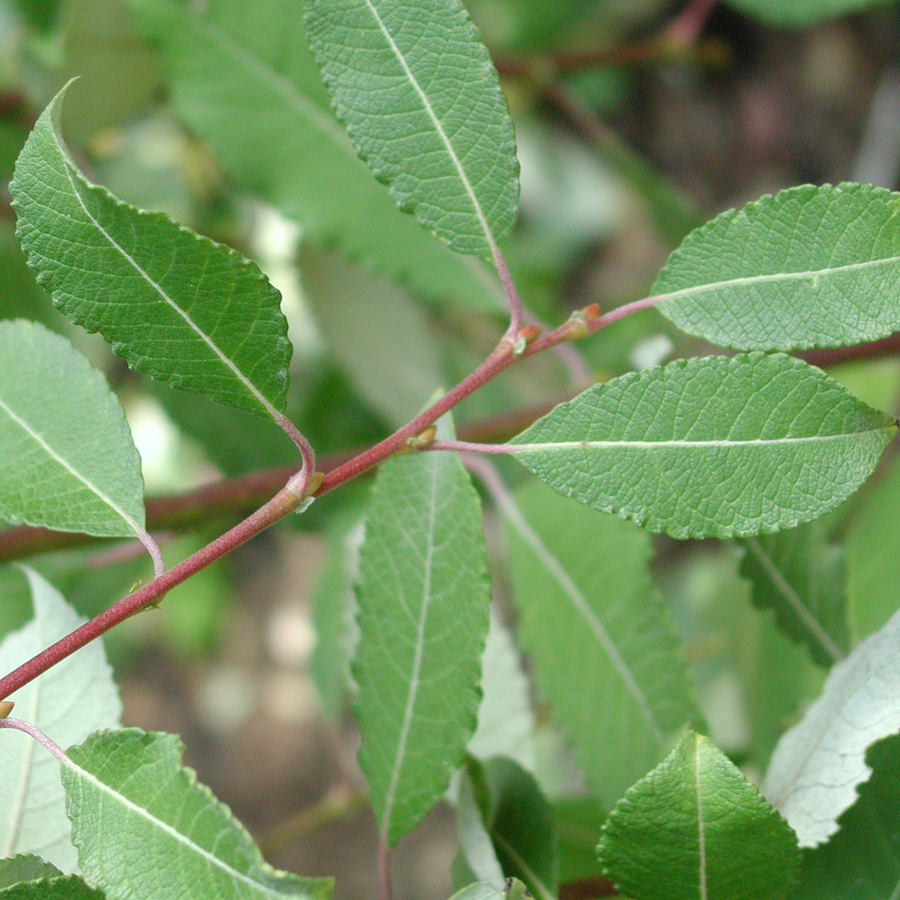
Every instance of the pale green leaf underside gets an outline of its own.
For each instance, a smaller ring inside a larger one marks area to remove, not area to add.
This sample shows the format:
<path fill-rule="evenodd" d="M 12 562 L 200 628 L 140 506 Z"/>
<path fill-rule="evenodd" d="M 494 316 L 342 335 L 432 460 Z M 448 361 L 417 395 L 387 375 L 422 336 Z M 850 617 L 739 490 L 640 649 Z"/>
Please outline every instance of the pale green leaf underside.
<path fill-rule="evenodd" d="M 497 283 L 478 262 L 459 257 L 398 209 L 386 187 L 377 182 L 358 157 L 345 132 L 334 116 L 315 61 L 307 46 L 302 3 L 292 0 L 236 0 L 227 4 L 209 4 L 202 10 L 171 0 L 128 0 L 147 36 L 158 46 L 167 73 L 175 106 L 188 125 L 208 143 L 234 179 L 257 192 L 303 225 L 305 234 L 321 243 L 337 243 L 343 252 L 410 286 L 430 299 L 451 299 L 494 311 L 500 310 Z"/>
<path fill-rule="evenodd" d="M 359 761 L 367 779 L 380 833 L 391 845 L 414 826 L 445 791 L 475 729 L 479 698 L 480 662 L 488 628 L 490 595 L 479 499 L 456 455 L 435 453 L 400 457 L 386 462 L 378 472 L 368 513 L 357 588 L 360 639 L 352 670 L 359 689 L 356 711 L 362 739 Z M 453 434 L 449 424 L 443 419 L 438 433 Z"/>
<path fill-rule="evenodd" d="M 858 786 L 869 778 L 871 771 L 865 760 L 866 749 L 875 741 L 900 731 L 900 613 L 896 613 L 883 628 L 856 646 L 847 658 L 832 668 L 821 695 L 808 710 L 803 719 L 782 737 L 772 757 L 763 785 L 763 792 L 794 828 L 803 847 L 810 847 L 822 843 L 838 829 L 837 819 L 856 799 Z"/>
<path fill-rule="evenodd" d="M 791 0 L 787 2 L 780 0 L 727 0 L 728 4 L 773 25 L 785 27 L 808 27 L 832 18 L 886 4 L 892 0 Z"/>
<path fill-rule="evenodd" d="M 497 244 L 511 230 L 517 214 L 518 172 L 512 123 L 489 56 L 460 0 L 434 0 L 423 6 L 397 0 L 310 0 L 306 3 L 310 42 L 338 112 L 362 158 L 389 187 L 401 208 L 413 211 L 423 226 L 443 237 L 455 251 L 491 258 Z"/>
<path fill-rule="evenodd" d="M 676 732 L 695 712 L 692 686 L 667 609 L 651 583 L 647 567 L 653 552 L 649 536 L 633 525 L 571 502 L 537 482 L 516 493 L 515 503 L 503 505 L 515 602 L 519 611 L 518 638 L 531 659 L 537 684 L 561 723 L 593 790 L 609 809 L 625 790 L 664 757 Z"/>
<path fill-rule="evenodd" d="M 854 344 L 883 337 L 900 328 L 900 195 L 869 185 L 798 186 L 722 214 L 689 235 L 670 258 L 654 285 L 653 294 L 668 296 L 656 307 L 683 330 L 722 345 L 739 349 L 781 350 Z M 793 8 L 791 3 L 779 3 L 779 9 Z"/>
<path fill-rule="evenodd" d="M 0 741 L 0 769 L 3 773 L 3 788 L 0 792 L 0 857 L 21 853 L 36 853 L 66 873 L 74 871 L 76 860 L 57 763 L 34 740 L 17 731 L 6 730 Z M 118 726 L 122 708 L 101 641 L 95 641 L 14 693 L 16 715 L 41 729 L 56 741 L 66 744 L 84 740 L 93 730 Z M 7 636 L 0 646 L 0 670 L 11 671 L 84 623 L 51 585 L 33 571 L 26 569 L 35 616 L 27 625 Z"/>
<path fill-rule="evenodd" d="M 636 900 L 782 900 L 795 884 L 800 860 L 796 839 L 786 822 L 772 809 L 732 763 L 707 738 L 689 732 L 666 760 L 628 791 L 606 822 L 598 851 L 606 869 L 623 894 Z"/>
<path fill-rule="evenodd" d="M 176 736 L 129 729 L 112 732 L 98 732 L 68 751 L 69 759 L 61 768 L 80 866 L 86 878 L 118 900 L 182 900 L 186 897 L 238 900 L 268 900 L 272 898 L 297 898 L 327 900 L 332 886 L 329 879 L 310 879 L 278 871 L 268 866 L 247 833 L 206 787 L 197 783 L 193 771 L 181 767 L 182 747 Z"/>
<path fill-rule="evenodd" d="M 21 523 L 101 536 L 136 536 L 144 533 L 143 484 L 139 458 L 120 404 L 99 372 L 64 339 L 36 323 L 17 320 L 0 323 L 0 519 L 16 524 Z"/>
<path fill-rule="evenodd" d="M 18 159 L 11 189 L 18 218 L 17 235 L 38 278 L 62 313 L 91 332 L 99 332 L 133 369 L 179 388 L 205 394 L 225 404 L 276 418 L 284 406 L 291 349 L 278 294 L 255 265 L 228 248 L 188 231 L 162 213 L 148 213 L 122 203 L 103 188 L 88 183 L 67 155 L 59 131 L 62 97 L 61 91 L 38 121 Z"/>
<path fill-rule="evenodd" d="M 676 538 L 733 537 L 780 530 L 816 518 L 848 497 L 871 472 L 896 428 L 894 419 L 863 404 L 819 370 L 784 355 L 748 354 L 731 358 L 713 357 L 684 361 L 628 375 L 594 387 L 555 409 L 510 442 L 511 452 L 538 477 L 559 492 L 595 508 L 629 518 L 653 532 L 663 531 Z"/>

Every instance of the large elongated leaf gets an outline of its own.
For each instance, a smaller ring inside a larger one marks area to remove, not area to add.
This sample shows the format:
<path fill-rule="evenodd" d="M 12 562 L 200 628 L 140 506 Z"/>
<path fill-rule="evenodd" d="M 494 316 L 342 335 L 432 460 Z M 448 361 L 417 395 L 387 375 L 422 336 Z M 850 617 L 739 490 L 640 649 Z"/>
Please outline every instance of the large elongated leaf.
<path fill-rule="evenodd" d="M 479 697 L 480 662 L 489 622 L 489 591 L 478 497 L 456 455 L 432 453 L 397 458 L 382 465 L 375 483 L 361 555 L 358 588 L 358 618 L 361 634 L 352 672 L 360 690 L 356 710 L 362 737 L 360 763 L 366 775 L 381 835 L 391 845 L 412 828 L 444 792 L 475 728 Z M 440 434 L 450 432 L 448 420 L 441 420 Z"/>
<path fill-rule="evenodd" d="M 657 308 L 683 329 L 730 348 L 771 350 L 852 344 L 883 337 L 900 327 L 900 195 L 869 185 L 843 184 L 792 188 L 722 214 L 687 237 L 662 270 L 653 291 L 668 296 Z M 793 8 L 795 4 L 779 3 L 781 9 Z"/>
<path fill-rule="evenodd" d="M 144 532 L 143 484 L 139 458 L 120 404 L 99 372 L 64 339 L 37 324 L 20 320 L 0 324 L 0 519 L 101 536 L 133 536 Z"/>
<path fill-rule="evenodd" d="M 782 900 L 795 884 L 800 860 L 796 839 L 786 822 L 772 809 L 732 763 L 708 739 L 690 732 L 663 762 L 627 793 L 607 820 L 598 850 L 606 869 L 623 894 L 636 900 Z"/>
<path fill-rule="evenodd" d="M 255 265 L 231 250 L 188 231 L 161 213 L 147 213 L 122 203 L 103 188 L 88 183 L 66 153 L 59 131 L 62 91 L 39 119 L 17 162 L 15 178 L 10 187 L 18 217 L 17 234 L 39 279 L 63 314 L 92 332 L 98 331 L 135 370 L 185 389 L 206 394 L 228 405 L 275 417 L 284 405 L 290 354 L 286 321 L 279 308 L 279 295 Z"/>
<path fill-rule="evenodd" d="M 307 46 L 302 5 L 298 0 L 236 0 L 198 5 L 166 0 L 128 0 L 142 27 L 161 52 L 176 107 L 190 127 L 208 143 L 234 179 L 257 192 L 304 226 L 305 233 L 319 242 L 339 244 L 341 249 L 380 271 L 409 284 L 428 298 L 451 299 L 498 311 L 497 284 L 483 268 L 457 256 L 396 207 L 386 187 L 377 183 L 357 156 L 343 129 L 334 117 L 314 59 Z"/>
<path fill-rule="evenodd" d="M 785 27 L 809 27 L 831 18 L 885 4 L 891 0 L 791 0 L 791 2 L 779 2 L 779 0 L 726 0 L 730 5 L 773 25 Z"/>
<path fill-rule="evenodd" d="M 528 468 L 557 491 L 594 507 L 632 519 L 652 531 L 664 531 L 674 537 L 732 537 L 779 530 L 813 519 L 840 503 L 869 475 L 896 428 L 894 419 L 863 404 L 822 372 L 788 356 L 751 354 L 688 360 L 624 376 L 591 388 L 541 419 L 511 442 L 511 452 Z"/>
<path fill-rule="evenodd" d="M 674 732 L 694 714 L 693 695 L 686 667 L 679 653 L 677 638 L 662 599 L 653 588 L 646 568 L 652 553 L 649 536 L 634 526 L 568 501 L 537 482 L 518 492 L 514 503 L 503 503 L 511 569 L 520 616 L 519 638 L 532 659 L 536 681 L 561 722 L 591 785 L 610 808 L 626 788 L 662 759 L 674 738 Z"/>
<path fill-rule="evenodd" d="M 32 740 L 16 730 L 0 732 L 0 769 L 3 773 L 3 788 L 0 792 L 0 858 L 19 853 L 37 853 L 66 873 L 74 870 L 76 861 L 57 763 Z M 16 715 L 47 732 L 54 740 L 66 744 L 83 740 L 95 729 L 118 726 L 121 709 L 117 691 L 100 641 L 95 641 L 13 694 Z M 8 672 L 84 623 L 52 586 L 32 570 L 26 570 L 34 609 L 34 619 L 0 643 L 0 670 Z"/>
<path fill-rule="evenodd" d="M 181 900 L 188 884 L 190 897 L 265 900 L 272 898 L 303 898 L 307 900 L 325 900 L 331 895 L 331 879 L 312 879 L 277 871 L 266 864 L 252 840 L 224 805 L 204 786 L 197 784 L 193 771 L 181 767 L 182 746 L 175 735 L 146 733 L 134 728 L 112 732 L 97 732 L 80 745 L 70 749 L 61 769 L 80 867 L 88 880 L 118 900 Z"/>
<path fill-rule="evenodd" d="M 318 59 L 338 112 L 358 150 L 377 176 L 388 183 L 400 207 L 413 211 L 423 226 L 443 237 L 455 250 L 491 258 L 497 244 L 512 228 L 517 212 L 518 173 L 512 124 L 489 56 L 460 0 L 433 0 L 425 5 L 405 0 L 307 0 L 307 19 L 311 46 Z"/>
<path fill-rule="evenodd" d="M 859 644 L 846 659 L 832 668 L 821 695 L 809 709 L 801 721 L 784 735 L 775 750 L 763 783 L 763 792 L 797 832 L 802 847 L 819 845 L 837 830 L 837 819 L 856 799 L 858 786 L 869 778 L 871 771 L 865 760 L 866 750 L 874 741 L 900 731 L 900 654 L 896 651 L 900 640 L 900 613 L 896 613 L 882 629 Z"/>

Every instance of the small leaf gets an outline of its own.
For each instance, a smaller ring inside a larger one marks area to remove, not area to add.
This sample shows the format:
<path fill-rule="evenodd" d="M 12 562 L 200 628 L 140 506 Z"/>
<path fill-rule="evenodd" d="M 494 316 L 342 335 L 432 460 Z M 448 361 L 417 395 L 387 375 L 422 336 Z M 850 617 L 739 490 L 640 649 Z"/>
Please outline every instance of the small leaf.
<path fill-rule="evenodd" d="M 20 882 L 35 881 L 40 879 L 56 877 L 63 874 L 57 867 L 35 855 L 27 854 L 23 854 L 10 858 L 0 859 L 0 891 Z"/>
<path fill-rule="evenodd" d="M 787 824 L 765 801 L 743 775 L 707 738 L 689 732 L 666 760 L 628 791 L 607 820 L 598 850 L 608 874 L 621 892 L 636 900 L 782 900 L 796 883 L 800 860 L 796 838 Z"/>
<path fill-rule="evenodd" d="M 5 890 L 0 891 L 0 900 L 104 900 L 105 895 L 101 892 L 90 887 L 78 876 L 64 876 L 62 877 L 48 878 L 17 884 Z"/>
<path fill-rule="evenodd" d="M 845 657 L 849 644 L 843 586 L 844 578 L 842 549 L 829 544 L 822 524 L 816 522 L 772 535 L 746 538 L 742 543 L 745 551 L 740 573 L 751 581 L 753 602 L 758 608 L 773 608 L 779 627 L 794 640 L 805 644 L 815 661 L 827 667 Z"/>
<path fill-rule="evenodd" d="M 726 0 L 730 5 L 769 24 L 782 27 L 801 28 L 813 26 L 828 19 L 886 4 L 891 0 L 792 0 L 786 3 L 778 0 Z"/>
<path fill-rule="evenodd" d="M 865 763 L 865 751 L 874 741 L 900 731 L 900 655 L 896 652 L 900 638 L 900 613 L 896 613 L 882 629 L 856 646 L 847 658 L 832 668 L 820 696 L 810 707 L 801 721 L 783 735 L 772 757 L 763 785 L 763 792 L 797 832 L 802 847 L 809 847 L 822 843 L 838 829 L 837 819 L 856 799 L 856 788 L 870 777 L 871 770 Z"/>
<path fill-rule="evenodd" d="M 845 183 L 837 186 L 799 186 L 760 199 L 739 210 L 727 211 L 692 233 L 672 255 L 653 287 L 653 294 L 669 296 L 656 307 L 682 329 L 724 346 L 740 349 L 781 350 L 854 344 L 886 336 L 900 327 L 900 196 L 878 187 Z M 779 3 L 779 9 L 792 9 L 797 4 Z"/>
<path fill-rule="evenodd" d="M 676 538 L 733 537 L 780 530 L 815 518 L 840 503 L 868 477 L 895 431 L 896 420 L 863 404 L 819 370 L 787 356 L 752 354 L 676 361 L 667 366 L 630 374 L 590 388 L 570 402 L 561 404 L 513 440 L 509 451 L 552 488 L 592 507 L 631 519 L 651 531 L 663 531 Z"/>
<path fill-rule="evenodd" d="M 391 845 L 414 826 L 444 792 L 475 728 L 479 697 L 480 664 L 489 622 L 489 587 L 479 498 L 455 454 L 424 453 L 391 459 L 380 468 L 374 487 L 361 554 L 358 588 L 358 616 L 361 638 L 351 670 L 359 688 L 356 711 L 362 738 L 359 760 L 369 786 L 381 836 Z M 447 420 L 442 420 L 437 433 L 447 436 L 453 433 Z"/>
<path fill-rule="evenodd" d="M 361 156 L 380 179 L 388 184 L 401 209 L 412 211 L 423 226 L 443 237 L 455 251 L 491 258 L 498 243 L 511 231 L 517 213 L 518 175 L 513 128 L 491 59 L 460 0 L 433 0 L 426 7 L 402 0 L 308 0 L 306 17 L 310 41 L 338 113 Z"/>
<path fill-rule="evenodd" d="M 272 898 L 303 898 L 307 900 L 326 900 L 331 894 L 331 879 L 310 879 L 278 871 L 268 866 L 244 829 L 206 787 L 197 784 L 193 771 L 181 767 L 182 745 L 174 735 L 146 733 L 136 729 L 94 733 L 81 745 L 70 749 L 61 769 L 74 841 L 85 877 L 117 900 L 180 900 L 188 884 L 191 898 L 237 898 L 253 900 Z"/>
<path fill-rule="evenodd" d="M 18 731 L 6 730 L 0 736 L 0 769 L 3 773 L 4 790 L 0 791 L 0 857 L 20 853 L 37 853 L 66 873 L 74 870 L 76 863 L 56 760 L 41 751 L 35 742 Z M 84 739 L 93 729 L 118 726 L 121 706 L 101 641 L 95 641 L 14 693 L 16 715 L 48 733 L 56 741 L 66 744 Z M 34 608 L 34 619 L 0 643 L 0 668 L 4 673 L 12 670 L 84 623 L 50 584 L 30 569 L 25 569 Z"/>
<path fill-rule="evenodd" d="M 220 402 L 277 419 L 284 406 L 291 349 L 277 293 L 255 265 L 228 248 L 186 230 L 164 214 L 144 212 L 119 201 L 105 189 L 88 183 L 67 155 L 59 132 L 63 89 L 41 115 L 18 160 L 11 189 L 18 218 L 17 235 L 40 282 L 63 314 L 91 332 L 99 332 L 135 370 L 186 390 L 207 394 Z"/>
<path fill-rule="evenodd" d="M 121 407 L 100 373 L 64 339 L 35 323 L 18 320 L 0 323 L 0 469 L 0 517 L 8 521 L 103 536 L 133 537 L 144 534 L 143 484 L 139 458 Z"/>
<path fill-rule="evenodd" d="M 667 609 L 651 583 L 647 569 L 652 552 L 649 536 L 634 526 L 570 502 L 537 483 L 532 483 L 503 505 L 515 602 L 520 612 L 519 639 L 532 660 L 536 683 L 563 725 L 576 757 L 593 788 L 610 808 L 626 788 L 664 757 L 676 732 L 694 713 L 692 688 Z"/>

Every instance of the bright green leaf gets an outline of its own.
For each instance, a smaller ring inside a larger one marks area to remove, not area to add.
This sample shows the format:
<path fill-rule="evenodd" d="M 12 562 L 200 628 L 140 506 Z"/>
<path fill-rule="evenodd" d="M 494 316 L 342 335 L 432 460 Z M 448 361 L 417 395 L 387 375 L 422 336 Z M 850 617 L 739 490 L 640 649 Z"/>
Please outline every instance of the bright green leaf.
<path fill-rule="evenodd" d="M 801 721 L 784 735 L 775 749 L 763 785 L 763 792 L 797 832 L 802 847 L 819 845 L 838 829 L 837 819 L 856 799 L 858 786 L 869 778 L 871 771 L 865 760 L 866 749 L 875 741 L 900 731 L 900 656 L 896 650 L 900 641 L 900 613 L 896 613 L 883 628 L 856 646 L 847 658 L 832 668 L 820 696 L 809 708 Z"/>
<path fill-rule="evenodd" d="M 277 418 L 284 405 L 291 348 L 277 293 L 256 266 L 235 252 L 182 228 L 163 213 L 148 213 L 122 203 L 103 188 L 89 184 L 68 157 L 59 132 L 62 97 L 61 91 L 38 121 L 17 162 L 15 179 L 10 186 L 18 216 L 17 234 L 42 286 L 46 288 L 62 313 L 91 332 L 98 331 L 135 370 L 187 390 L 206 394 L 225 404 Z"/>
<path fill-rule="evenodd" d="M 688 360 L 623 376 L 589 389 L 570 402 L 561 404 L 510 443 L 511 452 L 528 468 L 557 491 L 603 511 L 614 512 L 654 532 L 663 531 L 676 538 L 733 537 L 780 530 L 817 517 L 844 500 L 870 474 L 895 430 L 896 420 L 861 403 L 822 372 L 790 356 L 753 354 Z"/>
<path fill-rule="evenodd" d="M 16 524 L 23 523 L 102 536 L 144 535 L 143 485 L 140 461 L 121 407 L 103 377 L 66 340 L 35 323 L 20 320 L 0 323 L 0 472 L 0 518 Z"/>
<path fill-rule="evenodd" d="M 741 209 L 727 211 L 689 235 L 667 263 L 653 288 L 654 294 L 669 296 L 656 307 L 682 329 L 724 346 L 742 349 L 781 350 L 854 344 L 886 336 L 900 327 L 900 196 L 878 187 L 845 183 L 837 186 L 799 186 L 753 202 Z M 790 9 L 795 5 L 778 1 L 779 9 Z"/>
<path fill-rule="evenodd" d="M 76 865 L 57 762 L 41 750 L 34 740 L 11 728 L 0 733 L 0 769 L 3 773 L 4 790 L 0 791 L 0 857 L 20 853 L 37 853 L 65 872 L 72 872 Z M 65 744 L 80 741 L 97 728 L 117 727 L 122 708 L 101 641 L 95 641 L 12 694 L 16 715 L 48 733 L 53 740 Z M 31 570 L 25 570 L 31 592 L 35 618 L 25 626 L 6 637 L 0 646 L 0 671 L 9 672 L 84 623 L 50 584 Z"/>
<path fill-rule="evenodd" d="M 517 214 L 518 172 L 512 123 L 487 51 L 460 0 L 433 0 L 425 6 L 404 0 L 306 0 L 310 42 L 340 117 L 360 154 L 377 176 L 388 184 L 400 208 L 414 212 L 421 225 L 444 238 L 455 251 L 491 258 L 499 242 L 511 231 Z"/>
<path fill-rule="evenodd" d="M 357 588 L 360 641 L 351 671 L 359 687 L 356 709 L 362 740 L 359 762 L 367 778 L 381 836 L 391 845 L 412 828 L 443 794 L 474 730 L 479 700 L 480 663 L 489 623 L 489 587 L 479 498 L 455 454 L 424 453 L 391 459 L 379 469 L 368 514 Z M 442 420 L 438 432 L 446 437 L 453 432 L 448 420 Z"/>
<path fill-rule="evenodd" d="M 228 810 L 205 786 L 197 784 L 194 771 L 181 767 L 182 746 L 175 735 L 146 733 L 136 729 L 94 733 L 82 745 L 71 748 L 61 767 L 73 837 L 84 876 L 116 900 L 179 900 L 183 898 L 233 898 L 237 900 L 266 900 L 270 898 L 303 898 L 307 900 L 327 900 L 331 893 L 331 879 L 311 879 L 277 871 L 266 864 L 258 848 Z"/>
<path fill-rule="evenodd" d="M 35 855 L 27 854 L 23 854 L 8 858 L 0 859 L 0 891 L 20 882 L 33 881 L 45 878 L 56 877 L 63 874 L 57 867 Z"/>
<path fill-rule="evenodd" d="M 778 0 L 726 0 L 730 5 L 771 25 L 796 28 L 813 26 L 828 19 L 886 4 L 892 0 L 792 0 L 785 2 Z"/>
<path fill-rule="evenodd" d="M 104 900 L 105 894 L 88 886 L 79 876 L 63 876 L 54 868 L 36 857 L 18 857 L 11 860 L 0 860 L 0 900 Z M 7 881 L 6 876 L 14 877 L 17 873 L 19 877 L 14 881 Z"/>
<path fill-rule="evenodd" d="M 753 603 L 761 608 L 772 608 L 780 628 L 794 640 L 804 643 L 813 657 L 819 664 L 827 667 L 843 658 L 849 646 L 844 592 L 843 550 L 829 544 L 825 530 L 820 523 L 814 522 L 779 534 L 745 538 L 742 542 L 745 552 L 740 572 L 751 582 Z"/>
<path fill-rule="evenodd" d="M 337 243 L 347 254 L 437 300 L 452 299 L 498 312 L 498 284 L 480 265 L 457 256 L 396 207 L 387 189 L 372 178 L 331 111 L 329 99 L 322 85 L 317 64 L 307 46 L 302 3 L 292 0 L 236 0 L 205 4 L 200 8 L 173 0 L 128 0 L 147 36 L 159 47 L 168 76 L 175 106 L 191 128 L 207 142 L 235 180 L 257 192 L 303 226 L 305 235 L 327 245 Z"/>
<path fill-rule="evenodd" d="M 680 656 L 677 638 L 663 601 L 653 587 L 646 567 L 653 552 L 648 535 L 634 526 L 566 500 L 539 483 L 532 483 L 503 505 L 515 602 L 520 611 L 519 638 L 532 660 L 536 682 L 574 745 L 576 758 L 595 791 L 610 807 L 626 788 L 664 757 L 677 731 L 694 714 L 693 695 L 685 663 Z"/>
<path fill-rule="evenodd" d="M 772 809 L 732 763 L 706 738 L 690 732 L 660 765 L 628 791 L 607 820 L 598 850 L 607 872 L 622 893 L 636 900 L 782 900 L 795 884 L 800 860 L 796 838 L 787 823 Z"/>

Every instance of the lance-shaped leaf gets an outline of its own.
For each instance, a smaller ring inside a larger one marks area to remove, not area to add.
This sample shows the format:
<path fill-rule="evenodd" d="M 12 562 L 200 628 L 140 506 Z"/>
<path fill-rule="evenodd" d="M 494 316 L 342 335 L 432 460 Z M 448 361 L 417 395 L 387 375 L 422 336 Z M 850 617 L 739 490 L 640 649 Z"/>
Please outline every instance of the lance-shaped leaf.
<path fill-rule="evenodd" d="M 445 239 L 455 251 L 491 258 L 499 241 L 512 229 L 517 213 L 518 179 L 514 132 L 494 68 L 469 16 L 459 0 L 436 0 L 424 5 L 402 0 L 308 0 L 306 5 L 310 42 L 338 112 L 362 158 L 390 188 L 401 208 L 413 211 L 422 225 Z"/>
<path fill-rule="evenodd" d="M 303 878 L 268 867 L 249 835 L 206 787 L 197 783 L 194 771 L 181 767 L 182 746 L 177 736 L 127 729 L 93 734 L 61 760 L 61 771 L 80 867 L 87 880 L 118 900 L 178 900 L 185 897 L 186 884 L 192 897 L 261 900 L 292 898 L 326 900 L 331 894 L 331 880 Z"/>
<path fill-rule="evenodd" d="M 843 184 L 792 188 L 722 214 L 688 236 L 660 273 L 652 292 L 668 297 L 656 307 L 684 330 L 725 346 L 741 349 L 781 350 L 853 344 L 882 337 L 900 328 L 900 196 L 872 185 Z"/>
<path fill-rule="evenodd" d="M 663 531 L 676 538 L 731 537 L 776 531 L 816 518 L 845 499 L 871 472 L 897 427 L 894 419 L 865 405 L 820 371 L 786 355 L 751 354 L 688 360 L 624 376 L 591 388 L 568 403 L 561 404 L 511 442 L 510 452 L 552 488 L 585 504 L 629 518 L 653 532 Z"/>
<path fill-rule="evenodd" d="M 633 525 L 568 501 L 537 482 L 518 492 L 514 501 L 502 500 L 515 602 L 520 611 L 519 638 L 532 660 L 536 682 L 562 724 L 584 772 L 609 809 L 624 790 L 664 757 L 677 731 L 694 713 L 693 694 L 685 663 L 680 656 L 677 637 L 661 597 L 652 586 L 647 568 L 652 552 L 649 536 Z"/>
<path fill-rule="evenodd" d="M 425 453 L 393 459 L 382 465 L 374 486 L 360 559 L 358 590 L 358 618 L 361 634 L 352 670 L 359 689 L 356 711 L 362 739 L 359 761 L 367 778 L 381 836 L 391 845 L 411 829 L 441 796 L 464 755 L 466 744 L 474 731 L 479 700 L 480 663 L 489 623 L 489 591 L 479 498 L 455 454 Z M 452 433 L 449 422 L 442 419 L 438 434 Z"/>
<path fill-rule="evenodd" d="M 740 571 L 751 583 L 753 603 L 761 608 L 771 608 L 781 629 L 794 640 L 804 643 L 815 661 L 827 667 L 845 657 L 849 643 L 843 586 L 844 580 L 843 552 L 841 548 L 829 544 L 822 523 L 815 522 L 777 534 L 748 537 L 742 542 L 745 552 Z"/>
<path fill-rule="evenodd" d="M 101 536 L 146 536 L 140 461 L 121 407 L 101 374 L 63 338 L 34 323 L 18 320 L 0 324 L 0 519 Z"/>
<path fill-rule="evenodd" d="M 375 180 L 360 159 L 332 112 L 315 60 L 307 45 L 302 3 L 292 0 L 233 0 L 227 3 L 187 4 L 174 0 L 128 0 L 144 32 L 160 50 L 176 108 L 188 125 L 208 143 L 234 180 L 256 191 L 304 227 L 304 233 L 322 244 L 337 244 L 341 250 L 375 269 L 412 286 L 426 297 L 440 300 L 451 299 L 497 312 L 499 285 L 478 262 L 459 257 L 398 209 L 386 187 Z"/>
<path fill-rule="evenodd" d="M 775 26 L 799 28 L 812 26 L 829 19 L 888 3 L 891 0 L 792 0 L 788 3 L 777 0 L 726 0 L 731 6 Z"/>
<path fill-rule="evenodd" d="M 796 838 L 788 825 L 709 739 L 689 732 L 666 760 L 628 791 L 606 822 L 598 851 L 608 874 L 623 894 L 635 900 L 782 900 L 795 884 L 800 861 Z"/>
<path fill-rule="evenodd" d="M 67 873 L 74 870 L 76 863 L 56 760 L 41 751 L 36 742 L 15 730 L 0 732 L 0 769 L 3 773 L 3 788 L 0 792 L 0 857 L 21 853 L 37 853 Z M 118 726 L 122 706 L 100 641 L 96 641 L 67 658 L 13 694 L 16 715 L 48 733 L 56 740 L 67 744 L 83 740 L 95 729 Z M 26 570 L 34 609 L 34 619 L 19 630 L 7 636 L 0 646 L 0 670 L 7 673 L 84 623 L 50 584 L 31 570 Z"/>
<path fill-rule="evenodd" d="M 178 387 L 210 396 L 223 403 L 278 419 L 284 405 L 291 348 L 277 293 L 255 265 L 228 248 L 186 230 L 163 213 L 148 213 L 122 203 L 103 188 L 89 184 L 71 160 L 62 143 L 59 127 L 63 95 L 61 91 L 40 117 L 17 162 L 15 178 L 10 187 L 18 217 L 17 234 L 32 267 L 62 313 L 89 331 L 100 333 L 135 370 Z"/>
<path fill-rule="evenodd" d="M 900 613 L 896 613 L 883 628 L 856 646 L 847 658 L 832 668 L 820 696 L 808 710 L 802 720 L 784 735 L 775 749 L 763 785 L 763 792 L 797 832 L 802 847 L 819 845 L 838 829 L 837 819 L 856 799 L 858 786 L 869 778 L 871 771 L 865 760 L 866 749 L 875 741 L 900 731 L 900 654 L 896 651 L 900 640 Z"/>

